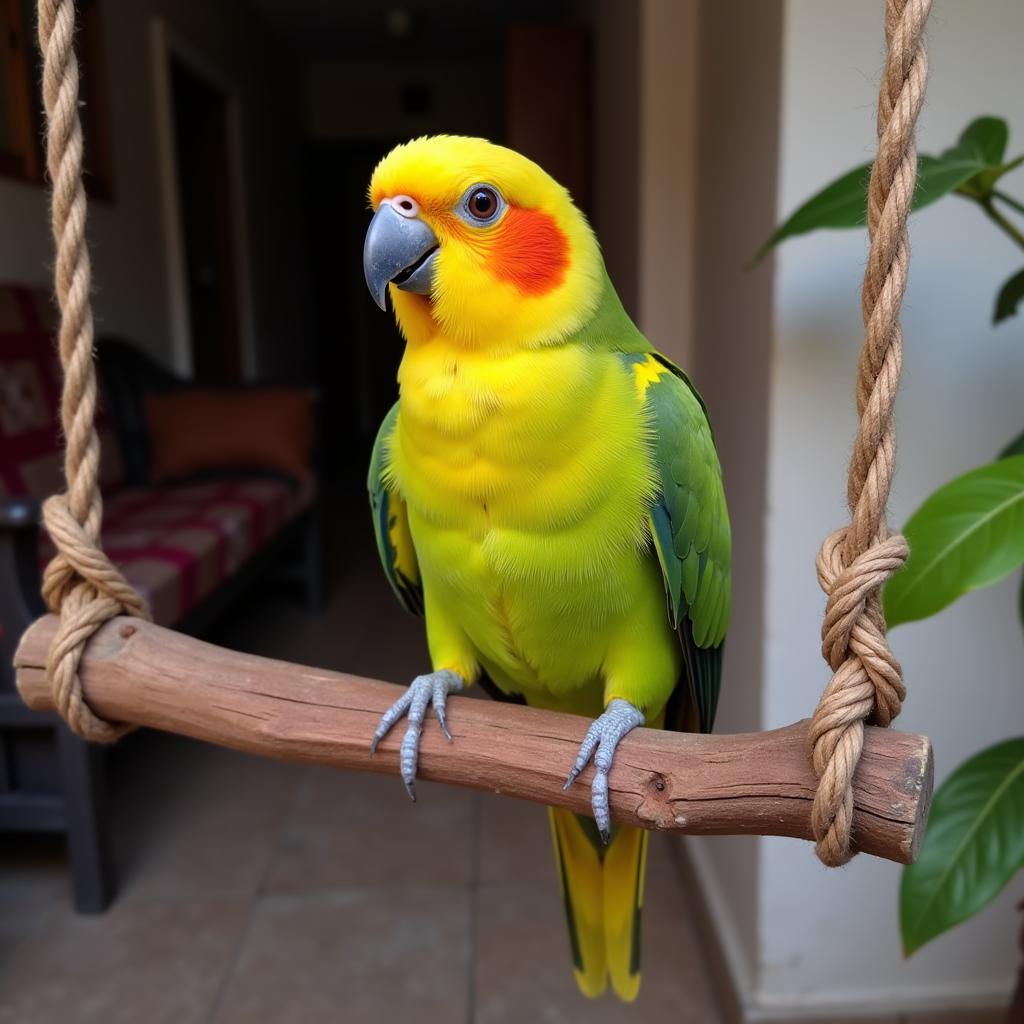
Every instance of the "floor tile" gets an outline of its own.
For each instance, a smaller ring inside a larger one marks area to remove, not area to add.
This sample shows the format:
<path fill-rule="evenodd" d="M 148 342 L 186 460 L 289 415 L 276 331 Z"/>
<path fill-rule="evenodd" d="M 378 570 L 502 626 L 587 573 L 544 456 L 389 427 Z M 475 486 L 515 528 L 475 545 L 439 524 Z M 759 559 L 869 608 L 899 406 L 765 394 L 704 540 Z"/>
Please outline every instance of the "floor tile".
<path fill-rule="evenodd" d="M 266 882 L 269 891 L 408 882 L 448 884 L 468 883 L 472 877 L 476 822 L 476 794 L 425 782 L 417 783 L 417 803 L 411 803 L 398 777 L 361 773 L 347 773 L 324 768 L 311 768 L 293 817 L 285 833 Z"/>
<path fill-rule="evenodd" d="M 606 1022 L 635 1021 L 647 1024 L 688 1021 L 713 1024 L 719 1019 L 699 950 L 686 921 L 686 907 L 678 890 L 673 889 L 652 899 L 650 891 L 645 906 L 643 942 L 644 958 L 643 984 L 637 1001 L 627 1007 L 608 994 L 598 1000 L 588 1000 L 579 993 L 572 975 L 568 940 L 559 895 L 544 883 L 481 883 L 478 899 L 478 948 L 474 990 L 475 1020 L 481 1024 L 517 1024 L 523 1020 L 543 1024 L 602 1024 Z"/>
<path fill-rule="evenodd" d="M 1006 1024 L 1006 1008 L 992 1009 L 963 1010 L 955 1012 L 932 1012 L 920 1014 L 906 1014 L 900 1018 L 897 1024 Z"/>
<path fill-rule="evenodd" d="M 139 1024 L 197 1024 L 207 1019 L 222 978 L 245 923 L 248 908 L 243 901 L 118 902 L 105 916 L 77 916 L 67 911 L 52 914 L 19 943 L 0 971 L 0 1023 L 5 1024 Z"/>
<path fill-rule="evenodd" d="M 901 1020 L 897 1015 L 884 1014 L 880 1015 L 805 1017 L 793 1018 L 788 1021 L 773 1021 L 772 1024 L 901 1024 Z"/>
<path fill-rule="evenodd" d="M 67 907 L 71 894 L 64 839 L 60 836 L 43 834 L 4 834 L 0 849 L 0 917 L 4 918 L 16 912 L 39 913 L 47 909 Z"/>
<path fill-rule="evenodd" d="M 417 675 L 430 671 L 431 664 L 427 648 L 424 619 L 412 617 L 403 611 L 394 595 L 389 590 L 373 599 L 360 598 L 361 610 L 357 641 L 347 656 L 346 671 L 401 684 L 408 684 Z"/>
<path fill-rule="evenodd" d="M 0 972 L 13 956 L 18 947 L 31 933 L 44 917 L 44 913 L 31 911 L 27 909 L 17 910 L 8 903 L 0 907 Z"/>
<path fill-rule="evenodd" d="M 251 653 L 398 682 L 411 681 L 413 676 L 429 669 L 423 620 L 405 613 L 380 568 L 371 540 L 367 549 L 353 556 L 342 568 L 326 608 L 310 615 L 291 592 L 279 593 L 266 589 L 259 597 L 240 606 L 218 623 L 210 638 L 215 643 Z"/>
<path fill-rule="evenodd" d="M 480 863 L 479 876 L 482 881 L 532 881 L 558 884 L 547 808 L 542 805 L 489 793 L 481 793 L 480 798 Z M 663 879 L 672 884 L 678 884 L 676 867 L 672 859 L 671 844 L 676 841 L 670 835 L 652 834 L 649 843 L 646 873 L 648 878 Z"/>
<path fill-rule="evenodd" d="M 465 887 L 396 885 L 387 887 L 355 888 L 328 893 L 273 896 L 260 901 L 214 1019 L 215 1024 L 306 1024 L 414 1021 L 418 1024 L 461 1024 L 467 1013 L 470 930 L 469 892 Z"/>
<path fill-rule="evenodd" d="M 296 801 L 303 774 L 303 767 L 253 757 L 177 738 L 151 734 L 140 738 L 130 764 L 117 766 L 116 816 L 117 860 L 122 877 L 121 894 L 128 899 L 163 897 L 204 899 L 252 896 L 261 884 Z"/>
<path fill-rule="evenodd" d="M 30 934 L 51 913 L 64 910 L 70 905 L 71 891 L 64 843 L 62 837 L 51 835 L 15 834 L 3 836 L 0 842 L 0 972 Z"/>
<path fill-rule="evenodd" d="M 558 881 L 547 808 L 542 805 L 483 792 L 480 796 L 480 823 L 479 876 L 482 881 L 492 882 L 499 881 L 537 882 L 557 887 Z"/>
<path fill-rule="evenodd" d="M 787 1021 L 773 1021 L 772 1024 L 900 1024 L 900 1018 L 892 1014 L 883 1014 L 879 1016 L 841 1017 L 795 1017 Z"/>

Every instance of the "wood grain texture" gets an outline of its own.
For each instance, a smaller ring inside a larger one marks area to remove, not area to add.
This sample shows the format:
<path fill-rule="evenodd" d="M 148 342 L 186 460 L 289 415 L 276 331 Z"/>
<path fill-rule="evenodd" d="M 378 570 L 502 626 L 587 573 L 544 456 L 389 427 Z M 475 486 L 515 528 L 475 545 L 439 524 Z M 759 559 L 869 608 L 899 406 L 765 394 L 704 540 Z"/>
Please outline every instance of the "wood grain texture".
<path fill-rule="evenodd" d="M 401 726 L 396 727 L 372 756 L 368 747 L 379 717 L 403 690 L 395 685 L 230 651 L 133 618 L 118 618 L 105 625 L 91 641 L 83 661 L 83 693 L 94 710 L 104 718 L 159 729 L 259 755 L 397 775 Z M 620 745 L 610 777 L 610 803 L 614 822 L 690 834 L 759 834 L 811 839 L 811 807 L 817 783 L 808 758 L 806 720 L 780 729 L 750 734 L 704 736 L 638 729 Z M 453 696 L 449 702 L 449 725 L 455 742 L 450 746 L 431 717 L 422 735 L 419 776 L 425 779 L 505 794 L 589 814 L 590 767 L 567 794 L 561 789 L 589 722 L 581 717 Z M 869 727 L 855 781 L 855 839 L 860 851 L 906 864 L 914 859 L 922 836 L 932 792 L 932 753 L 926 737 Z M 57 618 L 47 615 L 31 625 L 15 656 L 18 689 L 29 708 L 50 712 L 54 707 L 45 671 L 46 652 L 56 631 Z"/>

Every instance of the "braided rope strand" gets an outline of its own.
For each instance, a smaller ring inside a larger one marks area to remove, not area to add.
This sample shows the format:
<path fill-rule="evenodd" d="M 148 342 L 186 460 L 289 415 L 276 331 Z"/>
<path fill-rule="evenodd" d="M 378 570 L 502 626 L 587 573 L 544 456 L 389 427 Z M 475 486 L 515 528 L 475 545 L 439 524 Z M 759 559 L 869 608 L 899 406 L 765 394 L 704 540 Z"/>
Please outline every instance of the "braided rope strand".
<path fill-rule="evenodd" d="M 76 734 L 88 740 L 111 742 L 130 730 L 130 726 L 103 721 L 91 711 L 82 696 L 79 669 L 87 641 L 109 618 L 125 613 L 148 618 L 144 602 L 100 548 L 103 508 L 99 485 L 100 445 L 94 422 L 97 399 L 97 383 L 93 357 L 94 331 L 90 297 L 91 269 L 86 239 L 87 202 L 82 180 L 83 142 L 78 102 L 79 74 L 74 48 L 75 14 L 74 0 L 38 0 L 38 39 L 44 62 L 42 89 L 47 121 L 47 164 L 52 186 L 51 220 L 56 249 L 55 284 L 60 313 L 59 353 L 64 375 L 61 418 L 65 439 L 66 492 L 49 498 L 43 505 L 44 522 L 58 552 L 43 573 L 43 596 L 50 610 L 60 615 L 60 626 L 49 654 L 47 668 L 58 710 Z"/>
<path fill-rule="evenodd" d="M 883 583 L 905 563 L 909 551 L 904 537 L 889 532 L 885 513 L 895 466 L 894 406 L 902 367 L 902 337 L 899 315 L 907 281 L 910 255 L 907 227 L 918 173 L 914 134 L 925 91 L 928 64 L 922 36 L 932 0 L 886 0 L 887 59 L 880 90 L 877 118 L 878 148 L 868 191 L 869 254 L 862 289 L 862 314 L 865 330 L 856 383 L 856 403 L 860 419 L 848 471 L 850 523 L 825 539 L 816 562 L 819 582 L 827 597 L 822 630 L 822 652 L 834 673 L 813 714 L 810 733 L 812 763 L 819 782 L 812 813 L 818 856 L 827 866 L 840 866 L 852 858 L 851 835 L 853 811 L 852 780 L 863 749 L 865 721 L 869 718 L 886 727 L 898 715 L 906 693 L 899 664 L 888 647 L 880 594 Z"/>

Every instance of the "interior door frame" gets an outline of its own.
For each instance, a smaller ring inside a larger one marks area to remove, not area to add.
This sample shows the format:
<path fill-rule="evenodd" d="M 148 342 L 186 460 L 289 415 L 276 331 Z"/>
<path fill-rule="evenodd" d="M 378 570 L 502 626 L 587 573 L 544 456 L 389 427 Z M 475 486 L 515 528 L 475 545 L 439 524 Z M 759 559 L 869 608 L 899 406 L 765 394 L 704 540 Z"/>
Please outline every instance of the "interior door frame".
<path fill-rule="evenodd" d="M 244 169 L 239 89 L 230 76 L 159 16 L 151 18 L 151 44 L 159 174 L 165 245 L 173 367 L 176 372 L 187 377 L 193 374 L 192 335 L 184 236 L 178 180 L 171 67 L 172 58 L 177 60 L 224 97 L 227 123 L 227 149 L 238 316 L 241 372 L 243 379 L 252 380 L 257 369 L 244 180 Z"/>

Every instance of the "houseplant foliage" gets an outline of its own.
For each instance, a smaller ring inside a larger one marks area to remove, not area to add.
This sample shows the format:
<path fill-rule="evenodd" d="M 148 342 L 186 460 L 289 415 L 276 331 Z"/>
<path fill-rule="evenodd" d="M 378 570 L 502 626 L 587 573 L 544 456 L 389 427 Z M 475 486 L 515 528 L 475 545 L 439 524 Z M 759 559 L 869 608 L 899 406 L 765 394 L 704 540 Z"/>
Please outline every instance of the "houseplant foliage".
<path fill-rule="evenodd" d="M 918 184 L 912 208 L 917 211 L 952 193 L 975 202 L 987 217 L 1024 250 L 1024 233 L 1010 218 L 1009 213 L 1024 215 L 1024 203 L 997 187 L 1001 178 L 1024 163 L 1024 153 L 1007 160 L 1005 156 L 1009 135 L 1008 126 L 1002 118 L 984 116 L 970 123 L 955 144 L 936 156 L 919 154 Z M 755 259 L 760 259 L 775 246 L 786 239 L 821 228 L 850 228 L 866 226 L 866 196 L 871 167 L 869 163 L 847 172 L 809 199 L 789 216 L 761 247 Z M 1023 267 L 1003 283 L 997 294 L 993 316 L 995 324 L 1015 315 L 1024 296 L 1024 271 Z"/>
<path fill-rule="evenodd" d="M 908 955 L 990 903 L 1024 864 L 1024 736 L 992 745 L 961 764 L 936 792 L 929 825 L 917 863 L 904 869 L 900 897 L 900 922 L 904 950 Z M 932 616 L 970 591 L 996 583 L 1024 564 L 1024 436 L 1023 432 L 1006 446 L 997 459 L 944 484 L 915 511 L 904 528 L 911 552 L 905 567 L 888 582 L 883 597 L 888 624 L 893 626 Z M 953 194 L 974 203 L 985 216 L 1024 251 L 1024 203 L 999 188 L 1003 176 L 1024 163 L 1024 154 L 1007 159 L 1009 132 L 1005 120 L 987 115 L 970 122 L 955 144 L 937 155 L 920 154 L 915 211 Z M 871 167 L 868 163 L 846 173 L 806 201 L 779 226 L 757 254 L 757 260 L 782 241 L 821 228 L 852 228 L 866 225 L 866 196 Z M 1018 314 L 1024 304 L 1024 270 L 1014 272 L 997 290 L 992 319 L 997 324 Z M 1018 611 L 1024 624 L 1024 581 L 1018 596 Z"/>

